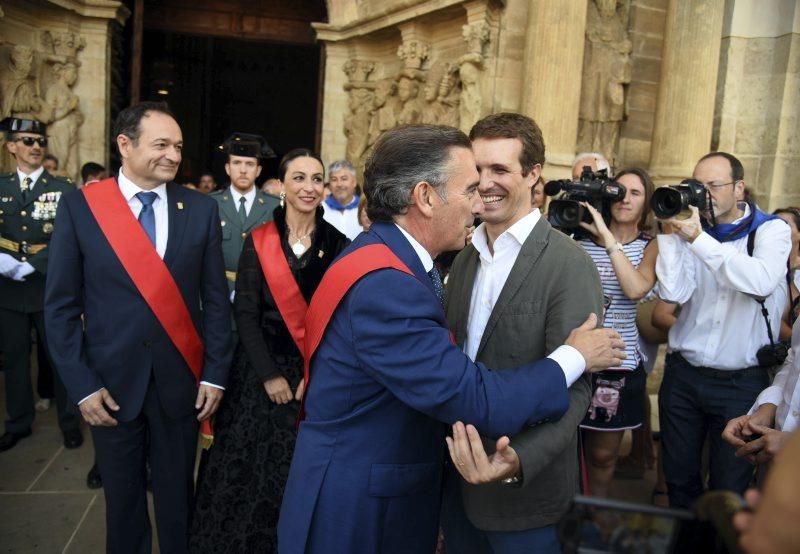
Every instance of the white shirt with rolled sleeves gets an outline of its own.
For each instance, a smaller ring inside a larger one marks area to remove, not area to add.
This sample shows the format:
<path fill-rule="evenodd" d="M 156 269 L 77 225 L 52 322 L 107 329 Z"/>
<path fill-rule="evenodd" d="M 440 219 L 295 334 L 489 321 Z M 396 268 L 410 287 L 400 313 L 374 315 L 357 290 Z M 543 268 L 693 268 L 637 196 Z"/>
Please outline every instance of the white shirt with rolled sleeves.
<path fill-rule="evenodd" d="M 163 183 L 154 189 L 146 191 L 127 178 L 120 169 L 118 176 L 118 184 L 121 192 L 137 221 L 142 208 L 142 203 L 135 195 L 140 192 L 154 192 L 159 196 L 153 203 L 152 207 L 154 214 L 156 237 L 155 247 L 159 257 L 163 259 L 167 247 L 169 223 L 169 213 L 167 197 L 166 183 Z M 223 390 L 225 388 L 202 380 L 201 383 Z M 98 390 L 77 402 L 80 404 L 98 392 Z"/>
<path fill-rule="evenodd" d="M 680 353 L 691 365 L 726 370 L 736 370 L 758 365 L 756 354 L 759 348 L 769 343 L 766 326 L 757 297 L 765 298 L 773 336 L 777 338 L 782 314 L 788 301 L 788 294 L 786 281 L 787 261 L 791 247 L 790 230 L 787 224 L 778 218 L 764 223 L 757 229 L 752 257 L 747 254 L 747 236 L 722 244 L 703 231 L 691 244 L 674 234 L 657 236 L 659 251 L 656 268 L 661 299 L 682 305 L 680 316 L 669 332 L 669 349 Z M 745 207 L 745 212 L 740 221 L 749 215 L 749 207 Z"/>
<path fill-rule="evenodd" d="M 760 406 L 770 403 L 777 406 L 775 417 L 775 429 L 785 432 L 794 432 L 800 423 L 800 318 L 793 324 L 792 345 L 787 358 L 781 369 L 775 377 L 772 385 L 761 392 L 748 415 L 754 414 Z"/>

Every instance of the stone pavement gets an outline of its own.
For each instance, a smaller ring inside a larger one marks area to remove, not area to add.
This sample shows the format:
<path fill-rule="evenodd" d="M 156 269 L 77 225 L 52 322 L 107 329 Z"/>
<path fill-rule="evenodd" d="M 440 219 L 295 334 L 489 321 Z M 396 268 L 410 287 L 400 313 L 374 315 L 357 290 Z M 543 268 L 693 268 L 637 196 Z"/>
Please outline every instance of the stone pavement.
<path fill-rule="evenodd" d="M 90 490 L 85 485 L 86 475 L 93 462 L 93 450 L 90 432 L 84 427 L 84 445 L 78 449 L 68 450 L 63 447 L 61 434 L 57 424 L 55 404 L 47 412 L 37 413 L 32 435 L 21 441 L 12 449 L 0 454 L 0 553 L 52 553 L 91 554 L 104 552 L 105 538 L 104 514 L 105 504 L 102 489 Z M 646 472 L 643 480 L 617 480 L 612 487 L 612 496 L 629 501 L 649 503 L 655 479 L 654 471 Z M 5 420 L 4 376 L 0 371 L 0 413 Z M 159 551 L 154 543 L 154 553 Z"/>

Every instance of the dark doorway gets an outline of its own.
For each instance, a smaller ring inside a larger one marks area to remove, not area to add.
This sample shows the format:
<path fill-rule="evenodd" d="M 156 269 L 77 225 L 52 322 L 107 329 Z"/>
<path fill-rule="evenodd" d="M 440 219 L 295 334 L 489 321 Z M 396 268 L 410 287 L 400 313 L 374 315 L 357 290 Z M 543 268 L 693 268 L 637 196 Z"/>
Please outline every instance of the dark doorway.
<path fill-rule="evenodd" d="M 279 157 L 294 147 L 313 148 L 316 142 L 319 81 L 320 47 L 315 45 L 294 45 L 208 36 L 200 36 L 157 30 L 144 30 L 142 40 L 141 100 L 167 100 L 181 125 L 184 138 L 184 158 L 177 182 L 196 182 L 202 172 L 212 170 L 220 187 L 228 181 L 223 168 L 224 161 L 217 148 L 228 135 L 235 131 L 262 134 Z M 278 160 L 270 160 L 262 173 L 261 181 L 276 174 Z"/>

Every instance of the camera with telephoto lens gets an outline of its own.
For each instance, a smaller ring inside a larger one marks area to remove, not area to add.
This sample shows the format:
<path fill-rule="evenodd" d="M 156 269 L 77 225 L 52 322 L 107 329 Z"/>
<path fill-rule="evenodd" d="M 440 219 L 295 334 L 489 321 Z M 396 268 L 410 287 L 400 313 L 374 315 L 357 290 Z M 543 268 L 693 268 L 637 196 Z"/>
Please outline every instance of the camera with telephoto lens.
<path fill-rule="evenodd" d="M 787 345 L 781 342 L 775 342 L 775 343 L 764 345 L 758 350 L 756 354 L 759 365 L 759 367 L 767 368 L 784 365 L 783 364 L 788 355 L 788 350 Z"/>
<path fill-rule="evenodd" d="M 691 216 L 690 206 L 696 206 L 702 213 L 710 204 L 709 194 L 703 184 L 694 179 L 685 179 L 680 184 L 660 187 L 654 191 L 651 200 L 651 207 L 656 217 L 660 219 L 666 219 L 674 217 L 685 219 Z"/>
<path fill-rule="evenodd" d="M 554 196 L 563 191 L 564 193 L 559 199 L 551 201 L 548 210 L 548 220 L 554 227 L 562 229 L 578 229 L 581 222 L 592 223 L 593 219 L 590 213 L 578 202 L 588 202 L 600 212 L 607 224 L 610 220 L 610 204 L 624 199 L 626 192 L 625 187 L 608 176 L 605 169 L 593 173 L 590 166 L 584 166 L 579 179 L 574 181 L 569 179 L 549 181 L 544 188 L 545 195 Z"/>

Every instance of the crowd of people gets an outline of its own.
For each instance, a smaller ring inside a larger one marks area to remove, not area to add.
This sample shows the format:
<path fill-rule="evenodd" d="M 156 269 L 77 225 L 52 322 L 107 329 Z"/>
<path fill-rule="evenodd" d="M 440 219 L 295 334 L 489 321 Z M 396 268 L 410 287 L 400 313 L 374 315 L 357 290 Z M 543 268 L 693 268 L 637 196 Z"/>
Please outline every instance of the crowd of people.
<path fill-rule="evenodd" d="M 692 177 L 707 200 L 673 217 L 655 217 L 651 205 L 655 184 L 644 168 L 613 168 L 600 153 L 580 153 L 573 164 L 573 179 L 602 170 L 624 190 L 616 202 L 579 201 L 586 216 L 575 229 L 554 228 L 547 214 L 545 138 L 535 120 L 516 113 L 486 115 L 467 134 L 435 124 L 397 127 L 381 135 L 360 174 L 349 160 L 326 164 L 314 151 L 298 147 L 281 157 L 277 175 L 258 186 L 264 160 L 276 156 L 262 136 L 235 131 L 222 145 L 228 184 L 220 189 L 209 172 L 195 185 L 176 185 L 184 135 L 165 103 L 144 102 L 122 110 L 113 129 L 122 167 L 110 177 L 100 164 L 85 163 L 79 188 L 54 175 L 44 124 L 13 117 L 2 122 L 18 170 L 0 178 L 0 319 L 8 417 L 0 452 L 29 436 L 40 401 L 55 399 L 66 448 L 81 447 L 80 417 L 90 425 L 97 458 L 86 482 L 105 491 L 108 552 L 149 552 L 152 538 L 146 491 L 152 486 L 159 548 L 163 552 L 426 552 L 469 553 L 560 552 L 557 526 L 578 492 L 606 498 L 615 473 L 640 475 L 648 459 L 659 458 L 654 504 L 689 509 L 707 489 L 742 493 L 754 484 L 764 489 L 754 514 L 736 517 L 744 549 L 757 553 L 798 545 L 789 531 L 775 532 L 770 512 L 796 513 L 778 478 L 797 491 L 797 480 L 786 476 L 800 407 L 800 326 L 797 322 L 800 210 L 788 207 L 767 215 L 747 194 L 742 163 L 731 153 L 711 152 L 698 159 Z M 653 454 L 647 381 L 659 341 L 668 345 L 659 399 L 660 445 Z M 38 337 L 39 403 L 34 400 L 30 366 L 32 329 Z M 631 455 L 620 461 L 621 438 L 627 429 L 635 432 Z M 195 471 L 198 440 L 205 446 Z"/>

